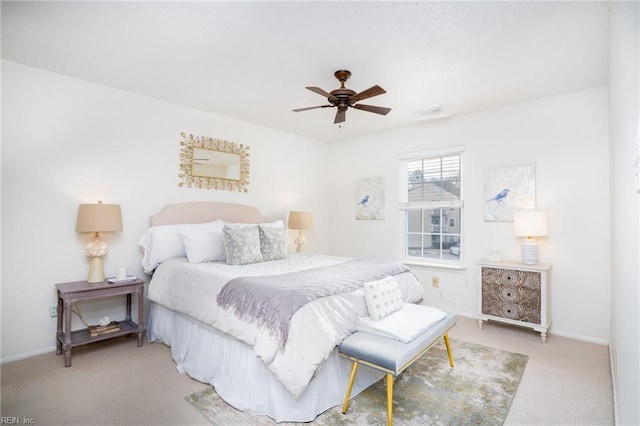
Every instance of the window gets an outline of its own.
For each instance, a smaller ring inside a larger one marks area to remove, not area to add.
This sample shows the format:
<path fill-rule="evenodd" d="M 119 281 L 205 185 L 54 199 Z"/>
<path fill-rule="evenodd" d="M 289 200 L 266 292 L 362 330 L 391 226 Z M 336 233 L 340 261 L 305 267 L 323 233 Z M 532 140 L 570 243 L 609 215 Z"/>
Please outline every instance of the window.
<path fill-rule="evenodd" d="M 404 213 L 404 257 L 422 261 L 459 264 L 461 259 L 462 211 L 463 206 L 461 170 L 462 148 L 452 149 L 411 154 L 400 158 L 400 208 Z"/>

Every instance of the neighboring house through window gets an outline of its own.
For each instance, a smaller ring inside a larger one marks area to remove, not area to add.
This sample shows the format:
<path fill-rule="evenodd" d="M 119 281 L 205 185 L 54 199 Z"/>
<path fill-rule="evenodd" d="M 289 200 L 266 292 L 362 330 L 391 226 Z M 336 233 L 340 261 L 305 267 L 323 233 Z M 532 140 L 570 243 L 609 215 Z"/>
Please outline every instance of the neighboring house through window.
<path fill-rule="evenodd" d="M 421 152 L 404 155 L 400 159 L 400 208 L 404 213 L 404 249 L 403 258 L 428 263 L 461 264 L 462 216 L 463 205 L 461 172 L 462 156 L 462 147 Z"/>

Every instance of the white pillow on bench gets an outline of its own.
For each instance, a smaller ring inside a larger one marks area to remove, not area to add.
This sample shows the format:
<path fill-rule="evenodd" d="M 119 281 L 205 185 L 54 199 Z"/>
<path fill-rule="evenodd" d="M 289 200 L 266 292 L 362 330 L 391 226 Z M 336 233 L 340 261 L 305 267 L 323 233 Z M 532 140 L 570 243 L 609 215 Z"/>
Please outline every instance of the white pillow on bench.
<path fill-rule="evenodd" d="M 392 313 L 401 309 L 404 303 L 402 294 L 396 280 L 392 276 L 388 276 L 382 279 L 365 283 L 363 287 L 368 311 L 370 316 L 374 320 L 380 320 L 386 317 Z"/>

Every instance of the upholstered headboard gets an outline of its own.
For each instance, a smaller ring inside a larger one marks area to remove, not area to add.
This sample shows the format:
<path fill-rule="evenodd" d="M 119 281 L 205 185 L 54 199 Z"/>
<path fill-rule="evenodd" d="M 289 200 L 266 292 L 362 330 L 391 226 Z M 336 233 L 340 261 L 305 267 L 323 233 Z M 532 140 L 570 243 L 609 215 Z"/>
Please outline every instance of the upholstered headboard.
<path fill-rule="evenodd" d="M 266 222 L 266 218 L 254 207 L 235 203 L 215 202 L 187 202 L 168 205 L 163 208 L 160 212 L 150 218 L 150 226 L 177 224 L 186 224 L 210 222 L 216 220 L 223 220 L 227 222 L 242 223 L 261 223 Z"/>

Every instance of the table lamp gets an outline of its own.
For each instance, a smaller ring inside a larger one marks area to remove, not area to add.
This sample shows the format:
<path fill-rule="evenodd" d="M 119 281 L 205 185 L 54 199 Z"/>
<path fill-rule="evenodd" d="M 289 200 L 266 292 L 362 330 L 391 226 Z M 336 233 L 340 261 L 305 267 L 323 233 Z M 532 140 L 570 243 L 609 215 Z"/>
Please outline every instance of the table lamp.
<path fill-rule="evenodd" d="M 298 234 L 294 241 L 296 245 L 296 251 L 299 253 L 303 252 L 304 246 L 306 242 L 306 239 L 303 234 L 302 230 L 308 230 L 313 229 L 313 217 L 311 212 L 301 211 L 292 211 L 289 213 L 288 224 L 288 229 L 298 229 Z"/>
<path fill-rule="evenodd" d="M 79 205 L 76 226 L 76 232 L 90 232 L 94 233 L 94 240 L 86 245 L 86 255 L 90 257 L 90 267 L 87 282 L 91 283 L 102 282 L 105 278 L 102 261 L 102 256 L 106 254 L 107 248 L 107 244 L 101 241 L 99 234 L 101 232 L 111 232 L 122 231 L 122 222 L 120 206 L 113 204 L 103 204 L 101 200 L 96 204 L 83 204 Z"/>
<path fill-rule="evenodd" d="M 522 262 L 527 265 L 535 265 L 538 261 L 538 245 L 533 237 L 540 237 L 548 235 L 548 222 L 546 213 L 542 211 L 525 211 L 523 212 L 518 212 L 514 214 L 514 232 L 516 236 L 522 237 L 526 237 L 521 250 Z"/>

